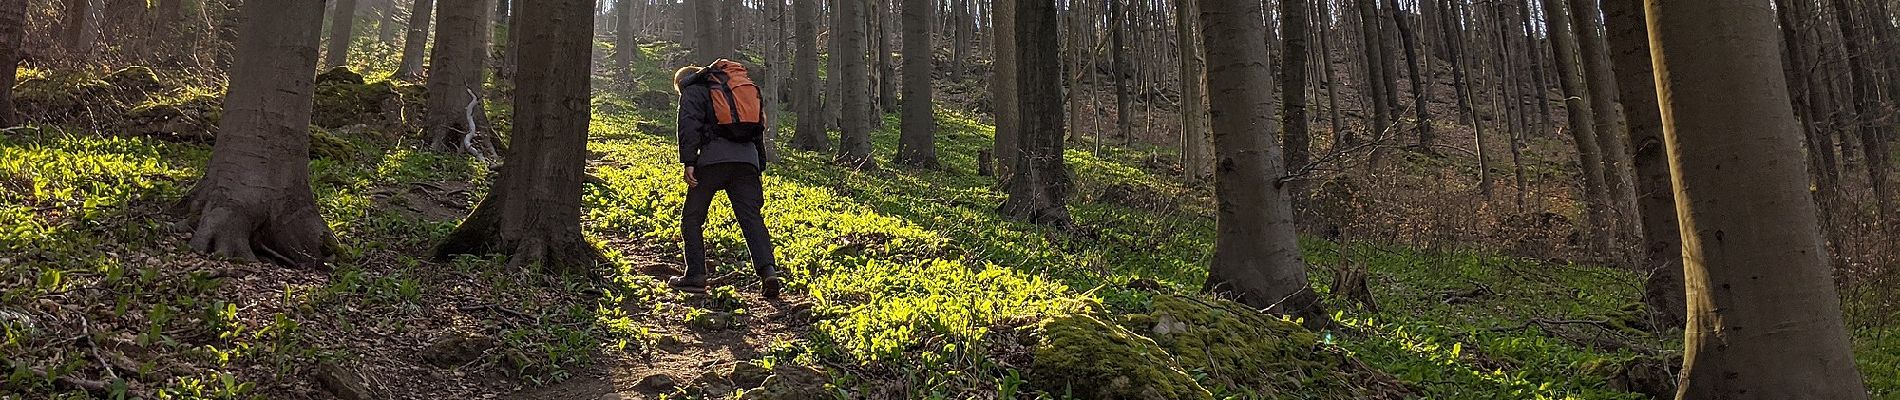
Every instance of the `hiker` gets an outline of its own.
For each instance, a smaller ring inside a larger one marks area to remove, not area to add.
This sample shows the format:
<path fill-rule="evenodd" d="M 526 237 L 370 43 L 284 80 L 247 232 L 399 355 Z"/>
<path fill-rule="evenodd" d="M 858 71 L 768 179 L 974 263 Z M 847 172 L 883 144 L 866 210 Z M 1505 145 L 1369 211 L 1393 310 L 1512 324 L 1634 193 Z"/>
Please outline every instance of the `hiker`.
<path fill-rule="evenodd" d="M 761 178 L 765 165 L 763 148 L 765 119 L 759 89 L 748 77 L 745 66 L 722 58 L 706 67 L 689 66 L 679 69 L 674 78 L 676 92 L 681 96 L 678 117 L 679 160 L 684 166 L 684 179 L 689 187 L 682 217 L 682 233 L 685 243 L 686 270 L 684 275 L 670 278 L 667 284 L 678 290 L 691 293 L 705 293 L 708 277 L 703 230 L 710 204 L 716 192 L 725 191 L 744 236 L 754 269 L 762 281 L 761 295 L 769 299 L 777 298 L 781 287 L 776 268 L 771 240 L 761 214 L 764 198 Z"/>

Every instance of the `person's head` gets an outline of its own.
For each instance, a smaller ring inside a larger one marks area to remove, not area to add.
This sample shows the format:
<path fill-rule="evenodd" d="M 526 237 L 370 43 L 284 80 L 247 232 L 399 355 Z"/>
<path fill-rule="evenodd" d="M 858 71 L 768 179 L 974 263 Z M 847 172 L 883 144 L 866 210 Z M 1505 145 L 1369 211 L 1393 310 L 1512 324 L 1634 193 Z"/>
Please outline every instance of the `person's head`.
<path fill-rule="evenodd" d="M 678 69 L 674 75 L 673 82 L 676 94 L 682 93 L 681 87 L 682 81 L 691 75 L 696 74 L 702 71 L 703 67 L 689 65 Z"/>

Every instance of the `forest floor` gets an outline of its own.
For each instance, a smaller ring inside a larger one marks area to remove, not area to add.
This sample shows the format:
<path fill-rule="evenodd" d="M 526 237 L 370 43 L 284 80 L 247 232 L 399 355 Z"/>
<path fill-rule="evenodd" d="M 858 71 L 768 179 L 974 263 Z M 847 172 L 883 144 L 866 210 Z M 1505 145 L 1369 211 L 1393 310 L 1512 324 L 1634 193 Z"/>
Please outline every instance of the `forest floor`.
<path fill-rule="evenodd" d="M 584 229 L 613 261 L 589 276 L 556 276 L 504 267 L 501 260 L 470 257 L 436 263 L 424 257 L 486 190 L 491 167 L 470 158 L 433 153 L 362 126 L 324 127 L 312 156 L 312 180 L 322 212 L 343 245 L 326 272 L 227 262 L 192 255 L 164 212 L 201 173 L 211 147 L 190 135 L 135 134 L 95 116 L 118 114 L 81 106 L 87 118 L 47 122 L 0 133 L 0 349 L 8 372 L 0 398 L 375 398 L 673 399 L 720 398 L 1082 398 L 1073 387 L 1052 386 L 1038 356 L 1061 355 L 1041 330 L 1079 315 L 1099 318 L 1132 341 L 1171 346 L 1154 322 L 1199 288 L 1214 240 L 1208 188 L 1181 184 L 1165 149 L 1073 142 L 1067 159 L 1077 180 L 1070 207 L 1082 229 L 1067 232 L 1008 221 L 993 211 L 1003 197 L 992 178 L 976 175 L 977 151 L 989 145 L 992 126 L 951 106 L 938 112 L 941 170 L 850 170 L 829 162 L 829 154 L 787 151 L 767 174 L 767 218 L 791 287 L 782 301 L 761 300 L 743 262 L 745 248 L 723 199 L 716 202 L 707 235 L 721 286 L 705 296 L 669 291 L 659 280 L 679 270 L 677 213 L 685 192 L 672 151 L 669 71 L 659 65 L 672 48 L 656 44 L 634 77 L 600 76 L 591 141 Z M 1315 238 L 1302 242 L 1315 284 L 1336 310 L 1331 330 L 1274 334 L 1296 351 L 1273 355 L 1218 353 L 1138 360 L 1189 379 L 1218 398 L 1545 398 L 1632 399 L 1666 388 L 1680 349 L 1680 331 L 1656 331 L 1640 318 L 1641 276 L 1626 270 L 1508 256 L 1492 250 L 1430 250 L 1377 241 L 1334 242 Z M 1900 399 L 1900 331 L 1856 328 L 1857 355 L 1876 397 Z M 199 107 L 217 88 L 176 84 L 124 106 L 127 111 Z M 1362 271 L 1373 304 L 1354 303 L 1334 294 L 1338 271 Z M 894 152 L 897 123 L 888 118 L 874 135 L 880 160 Z M 1203 343 L 1257 343 L 1216 334 Z M 65 71 L 39 70 L 26 78 L 54 79 Z M 1234 377 L 1237 365 L 1264 378 Z M 389 72 L 371 65 L 371 84 Z M 491 115 L 506 114 L 505 104 L 490 104 Z M 1445 162 L 1401 155 L 1400 162 Z"/>

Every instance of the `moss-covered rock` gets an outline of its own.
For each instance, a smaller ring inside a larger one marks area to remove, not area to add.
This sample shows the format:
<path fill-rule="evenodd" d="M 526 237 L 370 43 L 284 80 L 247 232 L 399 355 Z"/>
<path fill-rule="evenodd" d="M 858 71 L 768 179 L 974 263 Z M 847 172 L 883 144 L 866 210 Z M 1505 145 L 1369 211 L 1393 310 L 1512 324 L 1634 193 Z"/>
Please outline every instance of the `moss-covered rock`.
<path fill-rule="evenodd" d="M 1324 351 L 1317 335 L 1292 322 L 1259 312 L 1237 303 L 1221 300 L 1206 301 L 1178 296 L 1156 296 L 1153 301 L 1153 313 L 1130 315 L 1124 321 L 1134 329 L 1146 335 L 1177 360 L 1183 369 L 1205 377 L 1201 383 L 1231 392 L 1250 392 L 1270 396 L 1288 396 L 1323 399 L 1351 399 L 1360 397 L 1350 377 L 1339 370 L 1345 361 L 1340 354 Z"/>
<path fill-rule="evenodd" d="M 154 137 L 163 140 L 178 142 L 210 143 L 214 140 L 222 109 L 221 105 L 222 99 L 212 94 L 195 92 L 181 95 L 150 100 L 139 104 L 126 111 L 122 126 L 118 131 L 129 135 Z"/>
<path fill-rule="evenodd" d="M 398 89 L 399 83 L 387 80 L 366 84 L 362 76 L 344 67 L 337 67 L 323 73 L 316 79 L 313 115 L 313 123 L 328 129 L 361 124 L 392 138 L 404 131 L 407 115 L 404 97 Z"/>
<path fill-rule="evenodd" d="M 117 127 L 117 118 L 136 105 L 144 103 L 154 95 L 166 90 L 166 86 L 149 67 L 133 66 L 101 75 L 94 71 L 82 70 L 57 70 L 21 81 L 15 85 L 16 109 L 29 121 L 54 124 L 79 125 L 102 129 Z"/>
<path fill-rule="evenodd" d="M 1134 333 L 1119 325 L 1106 323 L 1093 316 L 1084 314 L 1060 317 L 1049 320 L 1042 327 L 1043 341 L 1037 346 L 1031 369 L 1031 382 L 1050 393 L 1070 393 L 1080 398 L 1097 399 L 1167 400 L 1180 399 L 1211 399 L 1211 394 L 1175 363 L 1174 358 L 1153 340 Z"/>
<path fill-rule="evenodd" d="M 341 135 L 313 124 L 310 129 L 310 155 L 313 159 L 348 160 L 355 158 L 358 151 L 356 145 L 347 140 Z"/>

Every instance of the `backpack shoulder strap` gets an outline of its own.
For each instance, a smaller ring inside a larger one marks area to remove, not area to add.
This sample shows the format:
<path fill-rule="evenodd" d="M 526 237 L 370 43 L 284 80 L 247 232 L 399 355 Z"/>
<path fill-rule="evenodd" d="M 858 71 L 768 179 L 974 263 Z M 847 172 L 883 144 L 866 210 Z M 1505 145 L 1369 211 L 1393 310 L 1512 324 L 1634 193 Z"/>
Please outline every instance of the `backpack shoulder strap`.
<path fill-rule="evenodd" d="M 707 76 L 720 87 L 729 106 L 729 110 L 732 115 L 732 119 L 735 124 L 742 121 L 736 101 L 735 96 L 730 87 L 725 81 L 720 79 L 718 73 L 714 73 Z"/>

